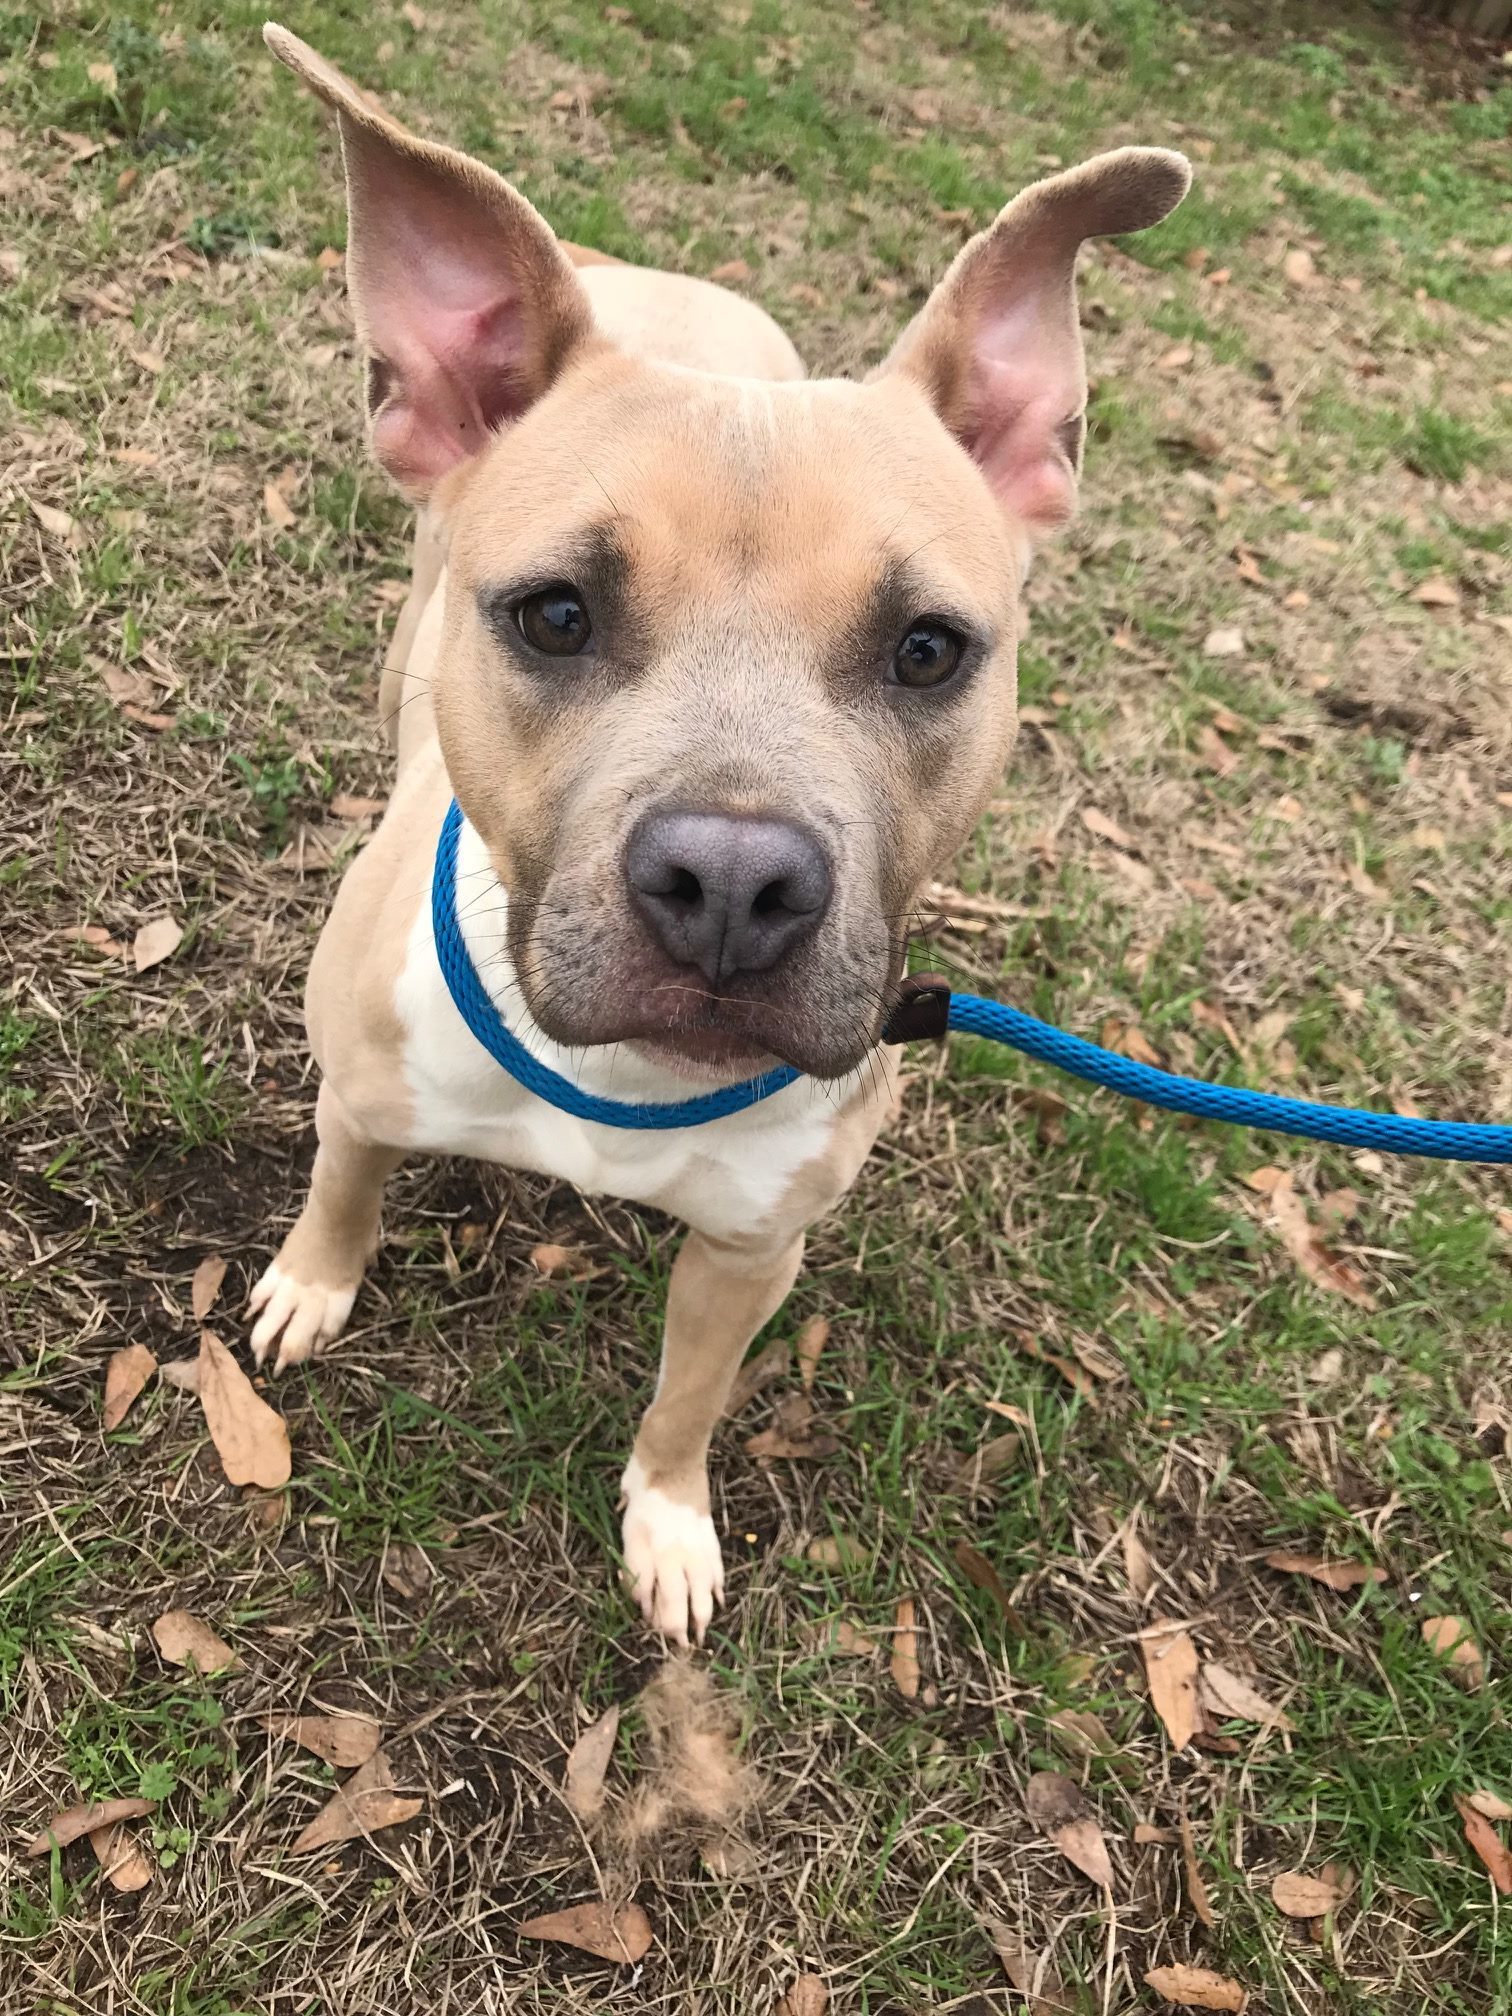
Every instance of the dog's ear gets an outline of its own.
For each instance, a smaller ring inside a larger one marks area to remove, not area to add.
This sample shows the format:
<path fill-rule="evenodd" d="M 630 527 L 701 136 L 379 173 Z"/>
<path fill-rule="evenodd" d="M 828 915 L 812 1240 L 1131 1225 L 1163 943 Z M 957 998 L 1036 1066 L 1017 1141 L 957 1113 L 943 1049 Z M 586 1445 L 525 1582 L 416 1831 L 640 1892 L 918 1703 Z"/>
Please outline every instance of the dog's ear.
<path fill-rule="evenodd" d="M 493 171 L 458 152 L 417 138 L 377 107 L 332 65 L 284 28 L 269 22 L 263 36 L 272 53 L 338 113 L 350 211 L 347 277 L 358 333 L 368 353 L 368 400 L 374 449 L 379 461 L 411 496 L 422 498 L 447 471 L 481 448 L 495 429 L 518 416 L 547 389 L 566 361 L 593 334 L 589 304 L 566 255 L 549 227 L 530 204 Z"/>
<path fill-rule="evenodd" d="M 1037 534 L 1062 523 L 1074 509 L 1085 429 L 1086 378 L 1075 291 L 1076 255 L 1086 238 L 1138 231 L 1159 222 L 1181 202 L 1191 182 L 1186 158 L 1167 150 L 1130 148 L 1105 154 L 1028 188 L 1006 206 L 991 226 L 967 243 L 878 372 L 906 374 L 921 386 L 945 424 L 971 453 L 1005 508 Z"/>

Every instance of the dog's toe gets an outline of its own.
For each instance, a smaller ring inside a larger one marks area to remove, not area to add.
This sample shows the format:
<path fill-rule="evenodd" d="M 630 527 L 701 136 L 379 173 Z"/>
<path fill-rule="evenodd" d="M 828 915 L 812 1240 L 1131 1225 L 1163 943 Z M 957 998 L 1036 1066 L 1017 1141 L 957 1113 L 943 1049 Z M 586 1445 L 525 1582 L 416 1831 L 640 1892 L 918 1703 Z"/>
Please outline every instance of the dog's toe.
<path fill-rule="evenodd" d="M 623 1533 L 625 1562 L 632 1591 L 648 1623 L 676 1644 L 687 1645 L 690 1634 L 701 1643 L 717 1604 L 723 1600 L 723 1566 L 717 1535 L 709 1515 L 627 1474 Z"/>
<path fill-rule="evenodd" d="M 264 1364 L 276 1343 L 278 1347 L 273 1369 L 278 1374 L 311 1358 L 317 1347 L 334 1339 L 345 1325 L 356 1297 L 353 1289 L 299 1281 L 273 1263 L 252 1290 L 248 1312 L 257 1316 L 250 1339 L 255 1362 Z"/>

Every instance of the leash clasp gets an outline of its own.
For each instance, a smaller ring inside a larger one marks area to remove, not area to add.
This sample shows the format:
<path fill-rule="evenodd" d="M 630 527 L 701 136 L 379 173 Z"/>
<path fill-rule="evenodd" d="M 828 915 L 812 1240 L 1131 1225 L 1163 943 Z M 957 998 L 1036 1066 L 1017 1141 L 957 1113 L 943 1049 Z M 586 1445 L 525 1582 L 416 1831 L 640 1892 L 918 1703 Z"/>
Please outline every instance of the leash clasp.
<path fill-rule="evenodd" d="M 888 1043 L 943 1039 L 947 1033 L 952 989 L 944 976 L 934 971 L 906 974 L 900 984 L 898 996 L 884 1023 L 882 1037 Z"/>

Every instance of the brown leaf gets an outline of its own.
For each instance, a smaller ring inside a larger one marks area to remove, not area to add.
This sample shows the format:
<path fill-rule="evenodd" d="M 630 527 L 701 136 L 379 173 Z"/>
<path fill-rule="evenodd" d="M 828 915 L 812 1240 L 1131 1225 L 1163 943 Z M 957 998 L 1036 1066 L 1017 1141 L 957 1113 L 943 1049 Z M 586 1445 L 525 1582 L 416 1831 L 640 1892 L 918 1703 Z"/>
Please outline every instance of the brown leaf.
<path fill-rule="evenodd" d="M 133 940 L 132 951 L 135 970 L 139 975 L 170 958 L 185 936 L 182 927 L 173 917 L 163 917 L 149 921 L 138 930 Z"/>
<path fill-rule="evenodd" d="M 1178 1833 L 1170 1829 L 1148 1823 L 1141 1822 L 1136 1824 L 1133 1833 L 1133 1839 L 1136 1845 L 1158 1845 L 1167 1846 L 1176 1845 L 1180 1838 Z"/>
<path fill-rule="evenodd" d="M 200 1360 L 196 1357 L 166 1361 L 159 1366 L 159 1376 L 162 1381 L 178 1390 L 197 1395 L 200 1388 Z"/>
<path fill-rule="evenodd" d="M 1285 1712 L 1266 1700 L 1247 1680 L 1219 1662 L 1208 1662 L 1203 1665 L 1199 1680 L 1199 1696 L 1203 1706 L 1218 1719 L 1240 1719 L 1290 1731 L 1296 1726 Z"/>
<path fill-rule="evenodd" d="M 1154 1562 L 1143 1544 L 1139 1531 L 1139 1512 L 1130 1513 L 1122 1528 L 1125 1571 L 1131 1592 L 1142 1602 L 1155 1588 L 1158 1572 Z"/>
<path fill-rule="evenodd" d="M 172 1664 L 195 1668 L 202 1676 L 237 1668 L 243 1663 L 229 1645 L 209 1626 L 187 1610 L 175 1609 L 161 1615 L 151 1626 L 152 1635 L 163 1658 Z"/>
<path fill-rule="evenodd" d="M 567 1805 L 580 1820 L 587 1822 L 597 1817 L 605 1802 L 605 1777 L 613 1752 L 620 1720 L 620 1708 L 614 1704 L 576 1739 L 567 1757 L 564 1782 Z"/>
<path fill-rule="evenodd" d="M 1271 1888 L 1272 1899 L 1278 1910 L 1288 1917 L 1305 1920 L 1323 1917 L 1337 1908 L 1344 1895 L 1338 1885 L 1321 1877 L 1310 1876 L 1299 1872 L 1283 1872 L 1274 1878 Z"/>
<path fill-rule="evenodd" d="M 1378 1566 L 1354 1561 L 1329 1561 L 1321 1557 L 1280 1550 L 1265 1555 L 1266 1565 L 1281 1572 L 1302 1574 L 1340 1592 L 1346 1592 L 1371 1582 L 1384 1584 L 1387 1572 Z"/>
<path fill-rule="evenodd" d="M 107 1880 L 119 1894 L 134 1894 L 149 1886 L 153 1878 L 153 1865 L 147 1852 L 123 1823 L 117 1822 L 91 1830 L 88 1839 Z"/>
<path fill-rule="evenodd" d="M 385 1550 L 381 1573 L 383 1582 L 406 1601 L 417 1602 L 423 1598 L 434 1576 L 434 1568 L 425 1550 L 414 1542 L 389 1542 Z"/>
<path fill-rule="evenodd" d="M 1467 1621 L 1457 1616 L 1424 1616 L 1420 1628 L 1424 1641 L 1433 1652 L 1448 1665 L 1453 1677 L 1469 1691 L 1479 1691 L 1485 1680 L 1484 1657 Z"/>
<path fill-rule="evenodd" d="M 150 375 L 160 375 L 166 370 L 166 360 L 160 352 L 147 348 L 129 351 L 133 362 Z"/>
<path fill-rule="evenodd" d="M 210 1255 L 203 1259 L 196 1268 L 191 1283 L 191 1309 L 195 1321 L 202 1321 L 213 1305 L 218 1295 L 227 1270 L 227 1261 L 219 1255 Z"/>
<path fill-rule="evenodd" d="M 1238 769 L 1239 759 L 1223 740 L 1214 727 L 1206 724 L 1198 731 L 1197 748 L 1204 766 L 1222 777 L 1230 776 Z"/>
<path fill-rule="evenodd" d="M 290 1740 L 338 1768 L 349 1769 L 363 1765 L 374 1755 L 381 1741 L 380 1726 L 366 1716 L 271 1714 L 262 1717 L 262 1726 L 270 1734 Z"/>
<path fill-rule="evenodd" d="M 822 1460 L 834 1454 L 839 1446 L 839 1437 L 824 1431 L 797 1433 L 773 1426 L 749 1438 L 744 1445 L 746 1453 L 756 1460 Z"/>
<path fill-rule="evenodd" d="M 1496 1822 L 1512 1822 L 1512 1804 L 1497 1793 L 1484 1789 L 1478 1789 L 1467 1795 L 1467 1803 L 1486 1819 Z"/>
<path fill-rule="evenodd" d="M 1176 1963 L 1150 1969 L 1144 1976 L 1145 1984 L 1170 2002 L 1182 2007 L 1231 2012 L 1243 2012 L 1248 1994 L 1237 1982 L 1204 1968 Z"/>
<path fill-rule="evenodd" d="M 1182 370 L 1192 363 L 1195 353 L 1190 344 L 1179 344 L 1165 351 L 1157 361 L 1157 368 L 1166 372 L 1174 372 Z"/>
<path fill-rule="evenodd" d="M 1056 1712 L 1048 1718 L 1048 1728 L 1052 1742 L 1065 1754 L 1079 1761 L 1085 1761 L 1093 1757 L 1113 1755 L 1120 1747 L 1100 1717 L 1090 1711 L 1067 1708 Z"/>
<path fill-rule="evenodd" d="M 1114 1875 L 1103 1834 L 1075 1783 L 1061 1773 L 1043 1771 L 1032 1774 L 1025 1791 L 1026 1808 L 1032 1821 L 1073 1865 L 1105 1891 L 1112 1888 Z"/>
<path fill-rule="evenodd" d="M 130 704 L 140 707 L 146 706 L 157 698 L 158 688 L 145 674 L 112 665 L 103 665 L 99 668 L 102 682 L 111 699 L 119 706 Z"/>
<path fill-rule="evenodd" d="M 763 1348 L 757 1357 L 743 1366 L 734 1383 L 726 1408 L 727 1415 L 732 1418 L 742 1412 L 752 1399 L 767 1386 L 786 1375 L 791 1362 L 791 1347 L 785 1339 L 776 1339 Z"/>
<path fill-rule="evenodd" d="M 1512 1853 L 1489 1819 L 1471 1800 L 1456 1795 L 1455 1803 L 1463 1822 L 1467 1841 L 1486 1868 L 1497 1891 L 1505 1895 L 1512 1895 Z"/>
<path fill-rule="evenodd" d="M 1279 1232 L 1283 1245 L 1304 1276 L 1325 1291 L 1341 1295 L 1356 1306 L 1368 1310 L 1375 1309 L 1375 1300 L 1366 1287 L 1358 1270 L 1332 1253 L 1323 1243 L 1309 1220 L 1304 1204 L 1296 1195 L 1289 1172 L 1281 1177 L 1270 1192 L 1270 1222 Z"/>
<path fill-rule="evenodd" d="M 1026 1355 L 1052 1368 L 1083 1397 L 1097 1405 L 1096 1390 L 1092 1379 L 1082 1366 L 1063 1355 L 1047 1350 L 1031 1332 L 1017 1332 L 1015 1340 Z"/>
<path fill-rule="evenodd" d="M 1429 578 L 1419 585 L 1414 594 L 1414 599 L 1424 606 L 1445 608 L 1457 606 L 1461 598 L 1458 590 L 1445 576 L 1440 575 Z"/>
<path fill-rule="evenodd" d="M 598 1271 L 590 1259 L 581 1249 L 554 1244 L 542 1244 L 533 1248 L 530 1257 L 537 1271 L 547 1278 L 566 1278 L 575 1282 L 590 1279 Z"/>
<path fill-rule="evenodd" d="M 1194 1914 L 1201 1924 L 1210 1929 L 1217 1923 L 1205 1881 L 1198 1863 L 1195 1840 L 1190 1823 L 1183 1812 L 1180 1824 L 1180 1837 L 1187 1896 Z"/>
<path fill-rule="evenodd" d="M 801 1383 L 805 1392 L 811 1391 L 815 1382 L 820 1357 L 828 1341 L 830 1327 L 826 1318 L 817 1316 L 808 1320 L 799 1332 L 795 1347 Z"/>
<path fill-rule="evenodd" d="M 822 1648 L 839 1656 L 852 1657 L 872 1657 L 878 1649 L 878 1640 L 848 1619 L 841 1618 L 835 1624 L 832 1635 Z"/>
<path fill-rule="evenodd" d="M 229 1482 L 254 1485 L 273 1490 L 287 1483 L 292 1472 L 288 1430 L 281 1416 L 258 1395 L 249 1379 L 220 1339 L 208 1330 L 201 1333 L 199 1395 L 209 1431 Z"/>
<path fill-rule="evenodd" d="M 1153 1704 L 1175 1749 L 1185 1749 L 1201 1724 L 1196 1684 L 1199 1662 L 1196 1647 L 1183 1626 L 1171 1620 L 1160 1620 L 1140 1632 L 1139 1637 Z"/>
<path fill-rule="evenodd" d="M 953 1557 L 957 1566 L 969 1582 L 993 1598 L 1006 1620 L 1023 1635 L 1028 1635 L 1023 1620 L 1013 1604 L 1007 1587 L 999 1571 L 983 1552 L 962 1539 L 953 1548 Z"/>
<path fill-rule="evenodd" d="M 1084 827 L 1096 836 L 1127 852 L 1138 853 L 1139 849 L 1138 843 L 1114 821 L 1095 807 L 1084 806 L 1080 810 L 1079 816 Z"/>
<path fill-rule="evenodd" d="M 77 532 L 76 522 L 71 515 L 61 509 L 31 501 L 31 509 L 44 530 L 51 536 L 65 542 L 72 542 Z"/>
<path fill-rule="evenodd" d="M 424 1799 L 397 1794 L 391 1762 L 383 1749 L 379 1749 L 334 1795 L 294 1841 L 288 1853 L 297 1854 L 312 1852 L 405 1822 L 423 1811 Z"/>
<path fill-rule="evenodd" d="M 634 1903 L 613 1912 L 606 1903 L 595 1901 L 531 1919 L 518 1927 L 521 1937 L 568 1945 L 595 1956 L 622 1964 L 635 1964 L 643 1958 L 653 1943 L 652 1927 L 643 1909 Z"/>
<path fill-rule="evenodd" d="M 991 1941 L 1011 1986 L 1028 2002 L 1029 2016 L 1077 2016 L 1077 2005 L 1063 1985 L 1050 1951 L 1035 1956 L 1025 1948 L 1020 1934 L 1002 1920 L 987 1915 L 981 1922 Z"/>
<path fill-rule="evenodd" d="M 118 1428 L 157 1367 L 155 1355 L 146 1345 L 137 1343 L 115 1351 L 107 1363 L 105 1397 L 102 1415 L 102 1429 L 108 1433 Z"/>
<path fill-rule="evenodd" d="M 1010 1431 L 993 1438 L 960 1460 L 956 1474 L 959 1482 L 968 1492 L 976 1493 L 985 1482 L 1020 1464 L 1022 1456 L 1022 1441 L 1018 1433 Z"/>
<path fill-rule="evenodd" d="M 830 2000 L 828 1987 L 820 1977 L 810 1974 L 804 1974 L 797 1977 L 777 2004 L 773 2016 L 825 2016 Z"/>
<path fill-rule="evenodd" d="M 275 483 L 264 485 L 262 496 L 263 505 L 268 518 L 277 529 L 286 531 L 293 527 L 297 521 L 296 514 L 289 501 Z"/>
<path fill-rule="evenodd" d="M 831 1534 L 818 1537 L 809 1543 L 805 1550 L 805 1558 L 816 1565 L 836 1571 L 851 1566 L 864 1559 L 864 1550 L 848 1536 Z"/>
<path fill-rule="evenodd" d="M 28 1844 L 24 1853 L 30 1858 L 49 1853 L 53 1847 L 61 1848 L 84 1836 L 127 1820 L 143 1817 L 155 1811 L 156 1802 L 137 1797 L 81 1804 L 60 1811 Z"/>
<path fill-rule="evenodd" d="M 125 949 L 104 927 L 89 925 L 69 927 L 66 934 L 71 940 L 88 946 L 110 957 L 124 956 Z"/>
<path fill-rule="evenodd" d="M 1221 626 L 1210 631 L 1204 639 L 1202 649 L 1205 656 L 1211 658 L 1229 658 L 1244 655 L 1245 641 L 1243 631 L 1235 626 Z"/>
<path fill-rule="evenodd" d="M 412 0 L 406 0 L 400 11 L 407 22 L 417 34 L 425 32 L 428 22 L 428 15 Z"/>
<path fill-rule="evenodd" d="M 718 284 L 746 282 L 752 278 L 752 269 L 744 259 L 737 258 L 723 263 L 711 270 L 707 278 Z"/>
<path fill-rule="evenodd" d="M 892 1678 L 900 1693 L 907 1699 L 917 1699 L 921 1683 L 914 1599 L 905 1597 L 899 1600 L 896 1608 L 890 1667 Z"/>

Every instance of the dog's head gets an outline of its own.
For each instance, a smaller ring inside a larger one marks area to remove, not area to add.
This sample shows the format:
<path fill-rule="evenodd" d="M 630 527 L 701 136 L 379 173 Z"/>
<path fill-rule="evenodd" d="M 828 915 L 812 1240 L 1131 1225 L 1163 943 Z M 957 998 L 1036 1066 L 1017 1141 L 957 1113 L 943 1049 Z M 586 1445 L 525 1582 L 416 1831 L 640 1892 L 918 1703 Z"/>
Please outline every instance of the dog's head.
<path fill-rule="evenodd" d="M 540 215 L 485 166 L 405 133 L 295 37 L 270 27 L 269 46 L 339 112 L 350 198 L 348 281 L 368 361 L 373 444 L 380 462 L 444 524 L 450 570 L 433 699 L 450 780 L 509 887 L 509 947 L 535 1020 L 566 1045 L 628 1040 L 727 1076 L 776 1055 L 822 1077 L 844 1074 L 875 1044 L 895 987 L 920 886 L 973 828 L 1001 775 L 1014 738 L 1018 599 L 1033 543 L 1072 513 L 1081 458 L 1086 390 L 1073 272 L 1084 239 L 1152 226 L 1182 200 L 1190 175 L 1180 155 L 1126 148 L 1029 188 L 963 249 L 888 359 L 863 383 L 728 379 L 624 354 L 600 333 L 574 267 Z"/>

